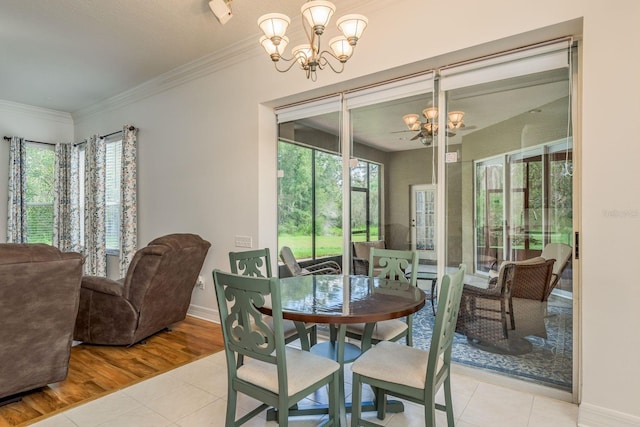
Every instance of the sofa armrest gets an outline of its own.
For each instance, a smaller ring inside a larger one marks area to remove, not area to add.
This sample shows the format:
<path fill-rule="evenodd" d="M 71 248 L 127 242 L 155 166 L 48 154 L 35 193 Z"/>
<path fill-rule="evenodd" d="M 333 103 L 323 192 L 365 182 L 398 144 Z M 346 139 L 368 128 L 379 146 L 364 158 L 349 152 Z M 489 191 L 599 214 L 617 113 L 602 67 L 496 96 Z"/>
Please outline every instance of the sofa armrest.
<path fill-rule="evenodd" d="M 104 277 L 92 276 L 83 276 L 81 288 L 84 289 L 105 294 L 110 295 L 121 297 L 123 296 L 124 287 L 121 281 L 115 281 Z"/>

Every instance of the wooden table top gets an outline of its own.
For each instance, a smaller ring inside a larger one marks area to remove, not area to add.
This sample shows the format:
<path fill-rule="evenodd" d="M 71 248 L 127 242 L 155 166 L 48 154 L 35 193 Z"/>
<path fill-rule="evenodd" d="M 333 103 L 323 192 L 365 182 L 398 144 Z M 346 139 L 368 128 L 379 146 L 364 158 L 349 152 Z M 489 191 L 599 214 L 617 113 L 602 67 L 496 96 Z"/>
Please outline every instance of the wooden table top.
<path fill-rule="evenodd" d="M 417 287 L 403 282 L 365 276 L 333 275 L 311 275 L 285 278 L 280 280 L 283 318 L 296 321 L 335 324 L 360 323 L 368 323 L 397 318 L 412 314 L 425 305 L 425 293 Z"/>

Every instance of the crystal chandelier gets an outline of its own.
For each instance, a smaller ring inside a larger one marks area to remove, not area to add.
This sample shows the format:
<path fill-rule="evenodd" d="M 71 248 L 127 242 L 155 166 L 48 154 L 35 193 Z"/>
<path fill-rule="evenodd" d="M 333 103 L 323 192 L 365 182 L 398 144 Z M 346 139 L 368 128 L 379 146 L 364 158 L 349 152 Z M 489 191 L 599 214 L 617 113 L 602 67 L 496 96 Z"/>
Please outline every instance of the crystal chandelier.
<path fill-rule="evenodd" d="M 343 72 L 344 64 L 352 56 L 354 49 L 368 22 L 367 18 L 361 15 L 355 14 L 346 15 L 337 20 L 336 25 L 343 35 L 332 38 L 328 44 L 331 50 L 321 50 L 321 38 L 335 10 L 334 4 L 328 1 L 320 0 L 310 0 L 301 7 L 301 11 L 303 27 L 308 43 L 295 46 L 292 50 L 292 56 L 288 58 L 282 54 L 290 41 L 285 34 L 290 23 L 290 18 L 284 14 L 276 13 L 271 13 L 264 15 L 258 19 L 258 25 L 264 34 L 259 41 L 274 63 L 276 69 L 280 72 L 287 72 L 296 64 L 300 65 L 301 69 L 305 71 L 307 78 L 316 81 L 316 71 L 323 69 L 327 66 L 337 73 Z M 292 63 L 284 68 L 279 68 L 278 63 L 281 60 Z"/>

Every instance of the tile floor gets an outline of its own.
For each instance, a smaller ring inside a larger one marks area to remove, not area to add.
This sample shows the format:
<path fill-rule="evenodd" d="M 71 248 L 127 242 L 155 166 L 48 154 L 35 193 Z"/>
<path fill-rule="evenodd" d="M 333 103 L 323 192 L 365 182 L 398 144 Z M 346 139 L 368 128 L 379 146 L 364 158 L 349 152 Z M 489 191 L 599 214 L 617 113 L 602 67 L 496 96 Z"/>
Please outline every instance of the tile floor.
<path fill-rule="evenodd" d="M 210 356 L 46 419 L 33 425 L 40 427 L 85 427 L 102 426 L 125 427 L 149 427 L 178 426 L 183 427 L 224 426 L 226 401 L 226 365 L 223 351 Z M 454 374 L 452 380 L 454 407 L 457 427 L 548 427 L 576 426 L 578 415 L 577 405 L 484 382 L 464 375 Z M 406 403 L 404 413 L 388 415 L 380 424 L 391 427 L 424 426 L 422 406 Z M 291 418 L 290 426 L 316 426 L 322 416 L 303 419 Z M 257 405 L 255 401 L 245 396 L 239 395 L 239 412 L 245 413 Z M 264 426 L 277 426 L 276 422 L 266 422 L 264 412 L 244 425 L 249 427 Z M 350 383 L 351 373 L 347 364 L 345 376 L 347 396 L 351 393 Z M 438 410 L 437 426 L 446 426 L 446 416 Z M 324 401 L 326 396 L 310 396 L 312 400 Z M 375 420 L 375 414 L 370 412 L 370 419 Z"/>

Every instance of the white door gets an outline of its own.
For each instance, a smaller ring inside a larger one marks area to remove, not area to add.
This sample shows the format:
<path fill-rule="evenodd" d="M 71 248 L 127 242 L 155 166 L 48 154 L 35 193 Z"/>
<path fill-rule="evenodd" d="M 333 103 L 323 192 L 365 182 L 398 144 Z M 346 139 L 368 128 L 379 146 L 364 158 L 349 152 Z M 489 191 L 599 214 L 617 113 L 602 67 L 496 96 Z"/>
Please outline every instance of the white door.
<path fill-rule="evenodd" d="M 419 250 L 421 259 L 436 259 L 436 185 L 431 184 L 411 185 L 411 250 Z"/>

